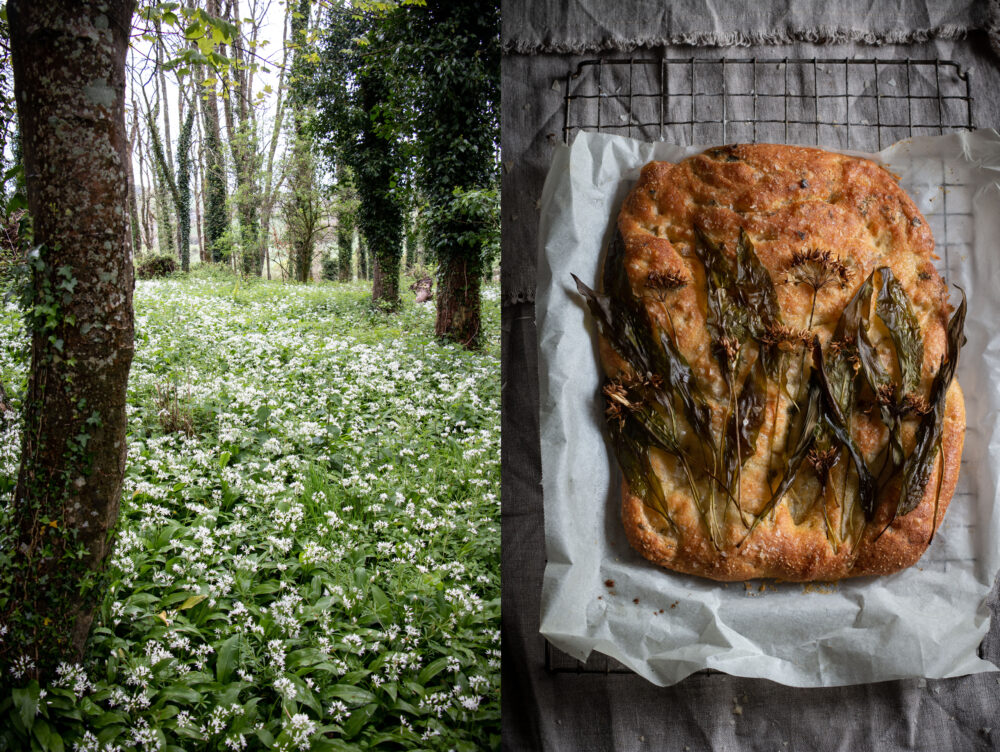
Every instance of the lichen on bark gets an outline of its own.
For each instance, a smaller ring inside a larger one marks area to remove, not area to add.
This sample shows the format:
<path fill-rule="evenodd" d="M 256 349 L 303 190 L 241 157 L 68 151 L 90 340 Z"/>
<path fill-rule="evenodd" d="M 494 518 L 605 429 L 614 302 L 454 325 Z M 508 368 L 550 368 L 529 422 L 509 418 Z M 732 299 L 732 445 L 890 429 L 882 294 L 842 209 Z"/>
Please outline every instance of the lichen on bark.
<path fill-rule="evenodd" d="M 24 300 L 31 339 L 31 364 L 25 400 L 21 461 L 12 503 L 4 515 L 0 544 L 0 621 L 9 631 L 0 648 L 0 671 L 9 679 L 3 664 L 25 655 L 36 664 L 31 674 L 43 679 L 60 660 L 80 660 L 101 591 L 100 583 L 118 513 L 126 455 L 126 387 L 134 347 L 133 336 L 131 234 L 128 219 L 127 137 L 124 114 L 125 62 L 134 0 L 54 0 L 44 3 L 14 0 L 8 4 L 17 108 L 24 138 L 26 186 L 36 249 L 29 258 L 33 278 Z"/>

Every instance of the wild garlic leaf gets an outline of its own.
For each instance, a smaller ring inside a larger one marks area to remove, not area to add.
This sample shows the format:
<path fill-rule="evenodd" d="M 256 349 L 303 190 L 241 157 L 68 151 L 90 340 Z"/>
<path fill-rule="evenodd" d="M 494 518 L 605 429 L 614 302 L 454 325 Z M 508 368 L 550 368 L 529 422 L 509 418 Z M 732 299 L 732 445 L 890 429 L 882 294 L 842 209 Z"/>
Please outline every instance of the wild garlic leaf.
<path fill-rule="evenodd" d="M 920 326 L 904 288 L 896 278 L 889 267 L 880 267 L 881 283 L 876 301 L 876 312 L 889 331 L 894 344 L 902 378 L 902 388 L 897 395 L 900 402 L 906 394 L 915 392 L 920 386 L 923 357 L 923 341 Z"/>
<path fill-rule="evenodd" d="M 734 297 L 738 305 L 744 309 L 747 317 L 747 324 L 752 336 L 760 343 L 765 332 L 777 330 L 783 323 L 775 288 L 769 272 L 760 260 L 748 234 L 741 228 L 737 246 L 737 260 Z M 780 351 L 776 345 L 768 346 L 761 345 L 761 356 L 766 373 L 772 379 L 777 380 L 780 356 Z"/>
<path fill-rule="evenodd" d="M 873 519 L 876 505 L 876 487 L 874 478 L 856 442 L 850 433 L 845 416 L 832 393 L 821 347 L 818 338 L 813 342 L 813 372 L 823 397 L 822 410 L 823 423 L 837 441 L 848 450 L 855 467 L 858 478 L 858 489 L 859 499 L 867 521 Z"/>
<path fill-rule="evenodd" d="M 665 365 L 660 374 L 672 392 L 680 398 L 684 415 L 700 440 L 707 449 L 714 451 L 716 443 L 712 429 L 710 408 L 696 383 L 692 369 L 687 361 L 664 331 L 660 331 L 660 338 Z"/>
<path fill-rule="evenodd" d="M 857 341 L 858 331 L 863 321 L 864 313 L 870 309 L 872 290 L 872 277 L 870 277 L 860 286 L 845 308 L 839 319 L 834 331 L 826 363 L 828 377 L 832 394 L 841 412 L 849 416 L 854 402 L 856 378 L 860 360 Z"/>
<path fill-rule="evenodd" d="M 964 325 L 967 309 L 966 295 L 962 290 L 962 301 L 950 320 L 947 329 L 947 353 L 932 384 L 931 397 L 932 409 L 922 417 L 917 430 L 915 447 L 903 466 L 902 474 L 903 480 L 895 515 L 905 515 L 918 506 L 924 494 L 942 438 L 947 394 L 957 366 L 961 348 L 965 344 Z"/>
<path fill-rule="evenodd" d="M 736 271 L 722 244 L 714 242 L 696 225 L 695 230 L 696 239 L 695 252 L 705 269 L 707 289 L 707 313 L 706 324 L 713 354 L 719 364 L 723 378 L 728 385 L 732 377 L 734 356 L 733 349 L 748 340 L 749 334 L 746 323 L 746 313 L 732 296 L 735 286 Z"/>
<path fill-rule="evenodd" d="M 893 383 L 892 379 L 881 360 L 869 334 L 871 328 L 870 313 L 870 305 L 862 306 L 861 319 L 857 332 L 856 341 L 862 373 L 876 400 L 882 422 L 888 430 L 888 453 L 881 478 L 883 486 L 895 475 L 904 460 L 904 452 L 902 442 L 902 423 L 899 409 L 897 409 L 897 392 L 901 392 Z M 865 284 L 873 284 L 872 275 Z"/>
<path fill-rule="evenodd" d="M 609 429 L 617 458 L 631 490 L 653 509 L 675 530 L 676 526 L 669 514 L 669 510 L 660 485 L 648 457 L 648 446 L 636 421 L 627 417 L 623 423 L 612 422 Z"/>
<path fill-rule="evenodd" d="M 736 403 L 736 408 L 730 416 L 726 427 L 725 461 L 727 478 L 731 489 L 738 484 L 739 469 L 755 453 L 757 440 L 766 411 L 767 397 L 767 381 L 762 361 L 759 357 L 754 363 L 744 383 Z"/>

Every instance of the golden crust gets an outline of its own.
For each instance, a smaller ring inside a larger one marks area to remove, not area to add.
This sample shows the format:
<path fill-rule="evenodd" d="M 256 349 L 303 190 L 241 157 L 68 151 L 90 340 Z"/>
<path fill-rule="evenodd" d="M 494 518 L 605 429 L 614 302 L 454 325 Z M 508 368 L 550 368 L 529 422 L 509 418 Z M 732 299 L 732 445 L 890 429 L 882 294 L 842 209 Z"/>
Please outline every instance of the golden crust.
<path fill-rule="evenodd" d="M 694 226 L 731 249 L 741 228 L 749 235 L 757 255 L 773 280 L 784 321 L 805 329 L 811 315 L 811 330 L 826 346 L 843 309 L 863 281 L 878 267 L 889 266 L 904 288 L 919 321 L 925 347 L 920 392 L 926 396 L 946 350 L 946 326 L 950 310 L 946 285 L 932 264 L 934 241 L 922 215 L 889 172 L 872 162 L 815 149 L 774 145 L 743 145 L 713 149 L 677 164 L 650 162 L 624 203 L 618 222 L 627 273 L 634 294 L 644 301 L 648 316 L 671 334 L 708 396 L 721 404 L 727 391 L 706 331 L 707 291 L 704 268 L 694 253 Z M 675 459 L 654 449 L 650 454 L 675 530 L 623 483 L 623 520 L 629 541 L 647 559 L 674 570 L 726 581 L 771 577 L 794 581 L 831 580 L 845 577 L 887 574 L 912 565 L 919 559 L 944 515 L 957 484 L 965 429 L 964 401 L 957 381 L 953 381 L 947 396 L 942 446 L 922 499 L 914 510 L 889 522 L 898 487 L 892 482 L 882 493 L 874 520 L 864 525 L 857 505 L 841 520 L 840 499 L 857 495 L 844 460 L 834 466 L 825 488 L 803 482 L 800 496 L 816 500 L 793 512 L 790 492 L 745 540 L 746 528 L 733 504 L 724 505 L 725 526 L 722 546 L 714 546 Z M 772 384 L 755 455 L 746 462 L 734 493 L 745 511 L 757 513 L 769 499 L 773 481 L 772 452 L 782 453 L 790 400 Z M 811 287 L 785 280 L 793 254 L 810 248 L 829 249 L 850 271 L 846 285 L 830 284 L 814 295 Z M 853 413 L 853 434 L 865 458 L 875 458 L 887 442 L 887 430 L 877 419 L 860 411 Z M 887 370 L 898 383 L 899 373 L 888 333 L 874 316 L 873 341 Z M 649 295 L 649 275 L 670 275 L 690 282 L 668 296 Z M 630 370 L 603 338 L 600 350 L 606 373 L 615 378 Z M 916 418 L 904 421 L 903 442 L 907 454 L 913 449 Z M 799 362 L 787 359 L 788 384 L 794 389 L 799 379 Z M 724 408 L 711 411 L 716 435 L 723 433 Z"/>

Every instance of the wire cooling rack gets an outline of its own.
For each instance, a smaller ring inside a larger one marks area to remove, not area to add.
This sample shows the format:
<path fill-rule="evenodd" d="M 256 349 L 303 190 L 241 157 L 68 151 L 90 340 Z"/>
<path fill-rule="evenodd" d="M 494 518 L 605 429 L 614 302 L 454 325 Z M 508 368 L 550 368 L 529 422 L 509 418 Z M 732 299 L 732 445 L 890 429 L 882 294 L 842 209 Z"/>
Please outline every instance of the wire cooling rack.
<path fill-rule="evenodd" d="M 972 101 L 968 74 L 956 62 L 924 59 L 763 58 L 632 58 L 624 59 L 597 59 L 582 61 L 565 79 L 563 139 L 567 144 L 575 131 L 583 129 L 689 144 L 772 141 L 836 147 L 878 149 L 907 136 L 936 134 L 972 128 Z"/>
<path fill-rule="evenodd" d="M 578 130 L 618 134 L 646 140 L 666 140 L 683 145 L 746 142 L 791 143 L 837 149 L 878 150 L 904 138 L 973 129 L 972 98 L 968 73 L 953 61 L 917 59 L 778 58 L 628 58 L 584 60 L 565 77 L 563 141 L 568 144 Z M 936 240 L 946 276 L 972 244 L 971 187 L 943 164 L 931 210 L 924 212 Z M 585 664 L 545 642 L 545 667 L 550 673 L 625 674 L 633 672 L 614 659 L 595 652 Z M 924 568 L 944 570 L 960 560 L 941 541 L 919 562 Z M 945 520 L 944 527 L 971 527 L 975 524 L 959 511 L 969 506 L 958 504 Z M 960 480 L 954 499 L 972 494 Z M 720 673 L 708 668 L 699 674 Z"/>

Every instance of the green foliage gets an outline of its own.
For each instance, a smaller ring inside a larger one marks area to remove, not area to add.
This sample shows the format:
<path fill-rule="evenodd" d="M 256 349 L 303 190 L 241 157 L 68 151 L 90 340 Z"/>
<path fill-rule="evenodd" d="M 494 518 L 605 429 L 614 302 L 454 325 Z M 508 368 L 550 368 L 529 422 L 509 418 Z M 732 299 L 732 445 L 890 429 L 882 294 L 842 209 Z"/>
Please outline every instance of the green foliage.
<path fill-rule="evenodd" d="M 286 168 L 288 189 L 282 197 L 282 213 L 285 223 L 285 237 L 289 249 L 293 278 L 300 282 L 308 282 L 311 275 L 317 235 L 323 227 L 326 211 L 324 196 L 317 186 L 315 159 L 310 149 L 309 138 L 303 135 L 296 137 L 293 131 L 286 159 Z"/>
<path fill-rule="evenodd" d="M 328 281 L 338 281 L 340 274 L 340 264 L 338 258 L 330 255 L 323 255 L 321 262 L 321 275 L 323 280 Z"/>
<path fill-rule="evenodd" d="M 443 201 L 432 204 L 421 216 L 425 244 L 439 259 L 443 256 L 461 256 L 475 260 L 475 265 L 488 272 L 499 256 L 500 246 L 500 215 L 499 196 L 495 189 L 467 189 L 455 188 L 449 201 Z"/>
<path fill-rule="evenodd" d="M 358 45 L 362 38 L 366 46 L 374 42 L 383 47 L 391 44 L 398 12 L 389 20 L 378 12 L 334 7 L 327 12 L 320 58 L 307 89 L 316 100 L 316 114 L 312 127 L 328 163 L 339 176 L 350 170 L 358 198 L 357 225 L 379 267 L 382 285 L 376 304 L 391 310 L 399 305 L 399 279 L 406 210 L 405 176 L 408 153 L 401 137 L 404 127 L 399 101 L 402 79 L 390 60 Z"/>
<path fill-rule="evenodd" d="M 177 264 L 175 258 L 171 255 L 149 255 L 144 258 L 136 259 L 136 277 L 140 279 L 149 279 L 166 277 L 175 272 L 177 268 Z"/>
<path fill-rule="evenodd" d="M 149 24 L 143 36 L 143 40 L 155 43 L 163 28 L 176 32 L 184 39 L 194 44 L 179 47 L 173 57 L 164 63 L 164 70 L 175 70 L 179 77 L 187 76 L 195 66 L 208 66 L 214 69 L 220 77 L 228 71 L 231 61 L 222 51 L 221 46 L 231 44 L 239 29 L 226 19 L 209 14 L 204 9 L 181 6 L 179 2 L 159 2 L 140 8 L 139 16 Z"/>
<path fill-rule="evenodd" d="M 0 701 L 0 749 L 150 749 L 217 750 L 245 744 L 245 750 L 410 748 L 475 750 L 499 747 L 499 291 L 490 287 L 485 320 L 488 349 L 473 354 L 435 342 L 431 312 L 407 302 L 395 318 L 371 311 L 362 285 L 290 286 L 260 281 L 249 284 L 223 269 L 198 267 L 185 278 L 141 282 L 136 289 L 137 350 L 129 386 L 129 458 L 116 548 L 85 665 L 61 667 L 55 680 L 42 687 L 22 675 Z M 156 388 L 167 383 L 194 422 L 194 435 L 163 432 Z M 16 471 L 17 433 L 0 433 L 0 479 Z M 2 316 L 0 343 L 22 336 Z M 19 372 L 0 347 L 0 376 Z"/>
<path fill-rule="evenodd" d="M 432 207 L 437 207 L 470 190 L 496 188 L 499 127 L 499 4 L 488 0 L 453 4 L 445 0 L 428 0 L 425 6 L 403 8 L 400 53 L 412 77 L 411 86 L 417 104 L 411 114 L 420 157 L 418 177 L 422 191 Z M 448 254 L 450 246 L 446 238 L 437 242 L 438 252 Z M 461 244 L 455 243 L 456 253 L 463 253 Z M 438 208 L 438 217 L 447 215 Z"/>

